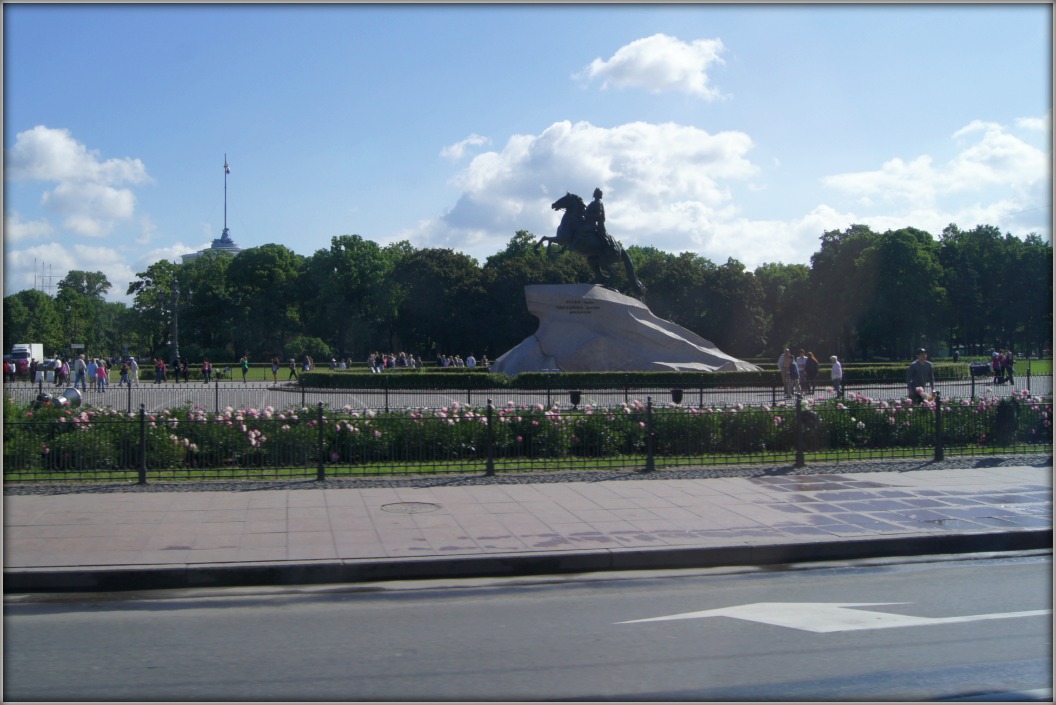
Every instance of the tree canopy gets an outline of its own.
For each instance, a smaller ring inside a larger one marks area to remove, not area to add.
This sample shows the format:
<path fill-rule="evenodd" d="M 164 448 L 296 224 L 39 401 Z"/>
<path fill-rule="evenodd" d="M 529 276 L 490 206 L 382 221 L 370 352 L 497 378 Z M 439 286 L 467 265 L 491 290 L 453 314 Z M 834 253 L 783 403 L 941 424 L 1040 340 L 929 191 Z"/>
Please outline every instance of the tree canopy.
<path fill-rule="evenodd" d="M 416 248 L 405 241 L 383 246 L 355 234 L 332 237 L 330 246 L 305 258 L 280 243 L 205 256 L 180 265 L 164 259 L 147 267 L 127 288 L 132 306 L 103 300 L 111 285 L 101 272 L 71 271 L 59 284 L 55 298 L 31 289 L 4 298 L 4 338 L 10 342 L 43 342 L 48 353 L 68 351 L 70 342 L 84 343 L 93 354 L 167 355 L 172 351 L 173 324 L 178 317 L 180 350 L 187 357 L 237 360 L 243 353 L 258 361 L 309 354 L 318 359 L 339 356 L 362 360 L 371 352 L 407 352 L 429 359 L 440 353 L 497 357 L 534 332 L 537 322 L 525 306 L 524 285 L 591 282 L 590 268 L 580 255 L 535 248 L 536 236 L 522 230 L 484 264 L 451 249 Z M 913 347 L 983 353 L 997 347 L 1038 354 L 1052 339 L 1052 246 L 1033 232 L 1022 239 L 985 224 L 966 231 L 951 223 L 938 237 L 911 227 L 880 233 L 858 223 L 842 231 L 823 232 L 809 264 L 766 263 L 750 271 L 734 258 L 719 265 L 694 253 L 666 253 L 647 246 L 627 249 L 647 290 L 643 300 L 656 315 L 684 326 L 738 357 L 776 356 L 786 346 L 849 359 L 911 357 Z M 626 286 L 622 272 L 614 272 L 612 283 Z"/>

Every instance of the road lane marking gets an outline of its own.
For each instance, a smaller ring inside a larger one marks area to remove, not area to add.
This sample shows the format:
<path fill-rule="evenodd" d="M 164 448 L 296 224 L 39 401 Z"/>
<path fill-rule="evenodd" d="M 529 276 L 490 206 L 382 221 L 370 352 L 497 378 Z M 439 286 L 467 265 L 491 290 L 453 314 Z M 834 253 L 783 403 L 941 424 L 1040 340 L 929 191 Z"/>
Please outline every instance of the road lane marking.
<path fill-rule="evenodd" d="M 727 617 L 818 633 L 824 633 L 973 622 L 977 621 L 1051 615 L 1052 609 L 944 617 L 921 617 L 856 609 L 862 607 L 910 604 L 897 602 L 882 603 L 755 603 L 725 608 L 627 621 L 616 624 L 624 624 L 718 617 Z"/>

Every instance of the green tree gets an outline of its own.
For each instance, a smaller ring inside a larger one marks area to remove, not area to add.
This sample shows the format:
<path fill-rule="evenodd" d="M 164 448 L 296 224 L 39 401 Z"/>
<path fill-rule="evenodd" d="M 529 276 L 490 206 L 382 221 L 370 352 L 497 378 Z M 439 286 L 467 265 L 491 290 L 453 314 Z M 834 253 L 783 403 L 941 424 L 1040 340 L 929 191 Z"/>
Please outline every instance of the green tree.
<path fill-rule="evenodd" d="M 208 356 L 212 361 L 225 358 L 237 360 L 245 350 L 235 350 L 232 332 L 235 327 L 237 312 L 233 304 L 228 282 L 228 270 L 235 257 L 225 252 L 209 253 L 179 266 L 177 272 L 180 293 L 179 300 L 179 330 L 181 354 L 191 360 L 198 360 Z"/>
<path fill-rule="evenodd" d="M 913 228 L 885 232 L 875 244 L 863 251 L 859 275 L 867 290 L 886 293 L 873 297 L 864 308 L 858 326 L 862 342 L 866 348 L 881 352 L 890 358 L 911 359 L 913 348 L 922 345 L 934 350 L 941 333 L 946 306 L 946 292 L 942 285 L 942 271 L 938 256 L 938 244 L 929 233 Z"/>
<path fill-rule="evenodd" d="M 111 348 L 113 335 L 117 332 L 104 327 L 108 322 L 102 318 L 104 297 L 111 287 L 110 283 L 102 272 L 87 272 L 79 270 L 72 270 L 58 283 L 56 299 L 59 311 L 66 311 L 70 319 L 74 333 L 80 340 L 71 342 L 83 342 L 89 354 L 102 356 L 114 353 Z"/>
<path fill-rule="evenodd" d="M 375 347 L 391 304 L 389 289 L 392 278 L 393 259 L 378 245 L 357 235 L 345 235 L 332 238 L 330 249 L 318 251 L 306 261 L 300 287 L 301 294 L 309 304 L 305 308 L 305 322 L 307 331 L 329 342 L 339 355 L 354 354 L 358 359 L 364 357 Z"/>
<path fill-rule="evenodd" d="M 9 352 L 11 345 L 18 343 L 41 343 L 44 347 L 44 354 L 49 356 L 57 353 L 68 354 L 69 335 L 65 329 L 56 301 L 41 291 L 32 289 L 22 291 L 4 298 L 3 336 Z"/>
<path fill-rule="evenodd" d="M 766 263 L 754 269 L 754 276 L 761 290 L 761 306 L 764 323 L 766 355 L 776 359 L 787 345 L 796 348 L 803 347 L 820 350 L 828 349 L 819 337 L 820 326 L 808 327 L 803 311 L 807 307 L 805 303 L 811 301 L 810 280 L 810 270 L 806 265 L 795 264 Z"/>
<path fill-rule="evenodd" d="M 486 303 L 482 281 L 482 273 L 475 259 L 449 249 L 421 249 L 404 258 L 395 268 L 394 277 L 406 286 L 406 294 L 400 305 L 398 321 L 402 340 L 407 352 L 430 357 L 438 353 L 466 355 L 471 352 L 479 355 L 488 337 L 479 322 Z"/>
<path fill-rule="evenodd" d="M 286 343 L 295 336 L 303 334 L 304 300 L 298 297 L 298 283 L 304 258 L 283 245 L 269 244 L 241 251 L 227 267 L 228 282 L 235 323 L 232 330 L 232 354 L 246 352 L 255 357 L 278 353 L 286 356 Z"/>
<path fill-rule="evenodd" d="M 816 308 L 819 312 L 814 332 L 817 342 L 815 348 L 837 354 L 843 359 L 853 359 L 855 351 L 862 353 L 858 328 L 864 307 L 881 292 L 876 290 L 877 282 L 862 279 L 861 264 L 862 253 L 876 242 L 880 236 L 865 225 L 856 224 L 843 231 L 827 231 L 821 237 L 821 248 L 811 257 L 810 292 L 803 296 L 804 305 Z M 807 332 L 800 330 L 802 338 L 808 337 Z"/>
<path fill-rule="evenodd" d="M 134 329 L 137 335 L 137 341 L 141 348 L 137 354 L 147 351 L 152 358 L 169 352 L 163 349 L 171 342 L 173 330 L 173 284 L 177 279 L 179 269 L 176 264 L 168 260 L 160 260 L 150 265 L 145 271 L 136 274 L 137 278 L 130 283 L 126 293 L 134 297 L 132 309 L 136 315 L 136 323 Z"/>

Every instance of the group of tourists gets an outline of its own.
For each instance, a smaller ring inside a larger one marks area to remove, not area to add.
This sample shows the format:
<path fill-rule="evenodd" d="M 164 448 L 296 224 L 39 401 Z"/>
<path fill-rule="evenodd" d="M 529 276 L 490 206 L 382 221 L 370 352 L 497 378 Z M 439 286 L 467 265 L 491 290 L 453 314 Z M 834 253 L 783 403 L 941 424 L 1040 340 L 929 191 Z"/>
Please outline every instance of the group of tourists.
<path fill-rule="evenodd" d="M 991 365 L 994 375 L 994 379 L 993 383 L 996 385 L 1001 384 L 1007 381 L 1010 384 L 1014 384 L 1014 370 L 1015 358 L 1013 352 L 1008 349 L 993 351 L 991 357 Z"/>
<path fill-rule="evenodd" d="M 816 383 L 820 370 L 820 364 L 813 352 L 800 349 L 798 355 L 793 355 L 790 349 L 786 347 L 777 360 L 778 367 L 780 371 L 786 399 L 796 394 L 814 394 L 816 387 Z M 838 396 L 842 396 L 842 367 L 835 355 L 829 357 L 832 364 L 832 386 Z"/>

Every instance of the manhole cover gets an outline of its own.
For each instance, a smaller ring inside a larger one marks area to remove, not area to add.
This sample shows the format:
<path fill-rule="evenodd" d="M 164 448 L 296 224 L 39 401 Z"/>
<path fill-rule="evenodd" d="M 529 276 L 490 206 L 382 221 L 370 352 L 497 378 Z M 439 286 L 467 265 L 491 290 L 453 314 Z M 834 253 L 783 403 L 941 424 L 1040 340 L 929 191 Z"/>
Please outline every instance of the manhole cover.
<path fill-rule="evenodd" d="M 380 508 L 384 511 L 395 513 L 404 513 L 408 514 L 432 512 L 440 509 L 440 505 L 432 503 L 416 502 L 403 502 L 384 505 Z"/>

